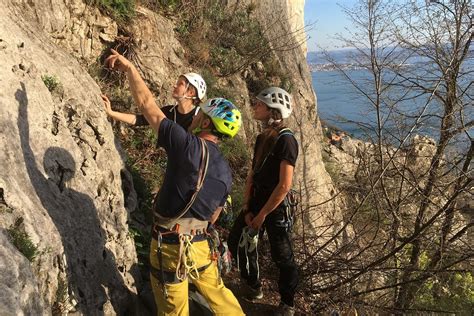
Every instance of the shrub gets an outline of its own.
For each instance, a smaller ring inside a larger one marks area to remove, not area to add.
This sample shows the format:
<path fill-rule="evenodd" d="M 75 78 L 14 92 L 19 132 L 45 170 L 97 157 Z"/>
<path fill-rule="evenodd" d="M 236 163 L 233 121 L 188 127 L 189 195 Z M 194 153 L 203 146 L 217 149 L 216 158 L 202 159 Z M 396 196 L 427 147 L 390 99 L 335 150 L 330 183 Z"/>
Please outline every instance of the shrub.
<path fill-rule="evenodd" d="M 150 244 L 152 237 L 148 229 L 141 229 L 141 228 L 134 226 L 132 222 L 129 228 L 129 235 L 134 239 L 135 247 L 138 257 L 138 264 L 141 268 L 148 265 L 150 249 Z"/>
<path fill-rule="evenodd" d="M 265 56 L 271 50 L 259 22 L 249 16 L 254 9 L 254 4 L 246 7 L 238 6 L 227 7 L 217 0 L 209 0 L 202 4 L 194 5 L 193 10 L 182 10 L 187 7 L 176 1 L 168 1 L 167 8 L 174 7 L 174 13 L 180 14 L 180 21 L 175 30 L 181 37 L 183 44 L 187 46 L 190 53 L 188 57 L 191 62 L 197 66 L 215 68 L 219 76 L 228 76 L 244 69 L 249 65 Z"/>
<path fill-rule="evenodd" d="M 59 80 L 56 76 L 52 75 L 44 75 L 41 77 L 43 82 L 50 92 L 52 92 L 59 88 L 60 84 Z"/>
<path fill-rule="evenodd" d="M 244 203 L 244 189 L 245 184 L 234 181 L 231 193 L 232 203 L 231 207 L 227 207 L 227 209 L 222 211 L 216 223 L 218 225 L 229 230 L 231 229 L 234 223 L 236 218 L 241 211 Z"/>
<path fill-rule="evenodd" d="M 221 142 L 220 147 L 222 153 L 227 160 L 233 172 L 233 182 L 231 195 L 232 199 L 232 208 L 226 213 L 221 214 L 217 223 L 219 225 L 230 229 L 235 219 L 240 212 L 243 206 L 245 182 L 248 170 L 248 166 L 250 165 L 250 155 L 246 144 L 241 138 L 237 137 L 229 139 L 225 139 Z"/>
<path fill-rule="evenodd" d="M 162 13 L 165 15 L 172 15 L 178 13 L 180 9 L 183 5 L 183 0 L 141 0 L 140 3 L 151 10 Z"/>
<path fill-rule="evenodd" d="M 209 68 L 206 68 L 201 71 L 201 74 L 207 85 L 207 99 L 219 97 L 229 99 L 234 104 L 236 100 L 236 96 L 233 90 L 228 88 L 223 87 L 219 87 L 216 76 L 213 73 Z"/>
<path fill-rule="evenodd" d="M 19 217 L 15 222 L 15 223 L 8 228 L 7 231 L 9 238 L 15 247 L 31 262 L 32 262 L 39 253 L 38 250 L 38 246 L 33 243 L 28 235 L 25 230 L 23 224 L 23 218 Z"/>
<path fill-rule="evenodd" d="M 68 284 L 66 280 L 62 277 L 58 277 L 58 285 L 56 293 L 56 297 L 55 301 L 52 306 L 52 315 L 63 315 L 68 314 L 68 313 L 72 308 L 72 306 L 69 301 Z"/>
<path fill-rule="evenodd" d="M 425 281 L 418 292 L 414 304 L 416 308 L 431 310 L 455 311 L 460 315 L 470 315 L 472 308 L 474 305 L 474 283 L 472 275 L 470 272 L 455 272 L 442 277 L 435 276 Z"/>
<path fill-rule="evenodd" d="M 96 6 L 102 11 L 107 14 L 111 16 L 119 22 L 125 22 L 129 20 L 134 17 L 135 13 L 135 0 L 86 0 L 87 4 Z"/>
<path fill-rule="evenodd" d="M 249 163 L 250 157 L 249 152 L 247 146 L 240 137 L 236 137 L 232 138 L 226 138 L 221 142 L 220 147 L 221 152 L 228 161 L 233 171 L 238 173 L 235 175 L 241 178 L 245 178 L 246 174 L 241 174 L 246 168 Z"/>

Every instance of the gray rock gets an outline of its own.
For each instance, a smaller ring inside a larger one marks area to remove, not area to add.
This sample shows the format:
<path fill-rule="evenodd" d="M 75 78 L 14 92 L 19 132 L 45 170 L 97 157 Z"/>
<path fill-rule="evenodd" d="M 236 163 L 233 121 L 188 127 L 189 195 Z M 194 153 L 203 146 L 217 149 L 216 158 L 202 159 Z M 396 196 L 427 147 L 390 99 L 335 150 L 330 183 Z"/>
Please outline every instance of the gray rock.
<path fill-rule="evenodd" d="M 131 310 L 141 283 L 136 266 L 137 261 L 133 242 L 128 233 L 128 212 L 136 207 L 136 197 L 131 179 L 125 168 L 121 153 L 105 116 L 98 86 L 77 61 L 82 60 L 88 65 L 93 64 L 118 33 L 116 23 L 82 0 L 5 0 L 0 5 L 0 61 L 0 109 L 0 160 L 6 167 L 0 169 L 0 186 L 3 190 L 2 200 L 14 211 L 0 213 L 0 227 L 6 228 L 18 217 L 24 218 L 26 228 L 33 240 L 44 251 L 32 264 L 33 278 L 37 282 L 39 295 L 44 301 L 44 311 L 58 306 L 79 314 L 121 314 Z M 294 186 L 303 191 L 304 205 L 315 205 L 330 199 L 335 189 L 321 159 L 321 129 L 316 113 L 316 98 L 312 88 L 310 73 L 305 60 L 306 47 L 297 45 L 291 50 L 277 50 L 273 52 L 291 79 L 295 108 L 289 123 L 300 143 L 300 156 L 296 169 Z M 133 46 L 137 65 L 160 105 L 172 102 L 171 87 L 179 74 L 192 70 L 184 59 L 185 51 L 175 36 L 173 21 L 138 6 L 134 22 L 127 26 L 133 37 Z M 267 34 L 269 38 L 288 41 L 284 45 L 293 46 L 304 34 L 281 37 L 303 26 L 303 1 L 285 1 L 265 0 L 258 3 L 254 17 L 272 27 Z M 220 80 L 217 85 L 231 87 L 239 97 L 236 101 L 244 114 L 244 130 L 240 134 L 250 145 L 260 127 L 251 120 L 250 103 L 245 82 L 238 74 Z M 342 218 L 336 199 L 305 212 L 306 227 L 315 229 Z M 50 91 L 42 80 L 44 76 L 56 77 L 61 85 Z M 64 301 L 58 299 L 58 290 L 65 292 Z M 18 264 L 14 263 L 6 269 L 17 269 Z M 273 41 L 273 47 L 280 47 L 281 43 Z M 269 8 L 274 19 L 268 18 Z"/>
<path fill-rule="evenodd" d="M 42 301 L 38 285 L 29 261 L 12 245 L 5 231 L 0 228 L 0 258 L 2 258 L 0 262 L 0 279 L 2 283 L 0 294 L 0 313 L 3 315 L 46 315 L 50 314 L 50 310 L 45 307 Z"/>
<path fill-rule="evenodd" d="M 94 81 L 72 56 L 52 42 L 51 38 L 38 31 L 45 27 L 26 13 L 33 8 L 27 6 L 39 7 L 52 18 L 60 19 L 59 12 L 39 1 L 24 4 L 8 1 L 0 3 L 0 36 L 6 43 L 20 43 L 0 50 L 0 102 L 1 106 L 0 125 L 0 162 L 0 186 L 3 190 L 3 201 L 13 211 L 0 213 L 0 228 L 6 228 L 19 217 L 24 219 L 25 228 L 34 243 L 38 245 L 40 253 L 31 265 L 32 274 L 19 275 L 26 271 L 21 260 L 10 261 L 8 256 L 1 256 L 2 276 L 0 282 L 1 294 L 9 290 L 5 277 L 10 273 L 38 284 L 35 296 L 44 302 L 44 311 L 60 307 L 86 315 L 97 314 L 104 312 L 122 314 L 133 307 L 137 289 L 141 283 L 133 240 L 128 233 L 128 214 L 124 201 L 133 207 L 133 189 L 129 189 L 130 196 L 124 196 L 122 189 L 122 177 L 129 178 L 104 111 L 99 89 Z M 46 86 L 46 78 L 56 78 L 61 88 L 60 93 Z M 2 304 L 15 307 L 15 296 L 7 296 Z M 65 25 L 50 22 L 50 27 L 56 31 Z M 0 314 L 6 314 L 1 306 Z"/>

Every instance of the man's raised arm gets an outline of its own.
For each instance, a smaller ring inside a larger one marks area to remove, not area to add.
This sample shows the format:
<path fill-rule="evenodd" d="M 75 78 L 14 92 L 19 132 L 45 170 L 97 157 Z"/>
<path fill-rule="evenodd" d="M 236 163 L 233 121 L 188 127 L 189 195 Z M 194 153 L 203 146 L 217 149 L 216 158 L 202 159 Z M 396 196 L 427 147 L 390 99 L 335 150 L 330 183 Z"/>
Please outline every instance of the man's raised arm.
<path fill-rule="evenodd" d="M 118 70 L 126 73 L 128 78 L 131 92 L 138 107 L 154 130 L 158 131 L 159 126 L 161 122 L 165 117 L 165 115 L 157 105 L 151 92 L 146 85 L 135 66 L 123 56 L 116 51 L 112 49 L 112 53 L 105 61 L 106 68 L 107 67 Z"/>

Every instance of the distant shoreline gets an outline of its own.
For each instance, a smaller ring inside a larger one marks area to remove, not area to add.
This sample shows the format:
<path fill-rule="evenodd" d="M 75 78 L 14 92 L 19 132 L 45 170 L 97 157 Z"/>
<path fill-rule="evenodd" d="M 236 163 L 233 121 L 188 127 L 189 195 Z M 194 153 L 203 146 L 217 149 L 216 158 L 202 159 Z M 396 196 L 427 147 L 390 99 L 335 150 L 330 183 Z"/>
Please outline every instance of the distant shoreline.
<path fill-rule="evenodd" d="M 334 64 L 330 63 L 320 64 L 312 63 L 308 63 L 311 72 L 324 72 L 329 71 L 348 70 L 366 70 L 369 68 L 358 65 L 350 63 L 340 64 L 338 64 L 337 68 Z M 405 64 L 402 66 L 408 68 L 416 65 L 413 64 Z"/>

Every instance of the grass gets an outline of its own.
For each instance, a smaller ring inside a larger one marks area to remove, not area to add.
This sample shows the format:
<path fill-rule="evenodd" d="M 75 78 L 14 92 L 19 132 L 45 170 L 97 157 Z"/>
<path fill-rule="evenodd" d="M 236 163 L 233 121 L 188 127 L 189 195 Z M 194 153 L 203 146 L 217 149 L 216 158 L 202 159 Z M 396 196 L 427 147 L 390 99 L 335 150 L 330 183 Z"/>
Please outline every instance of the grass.
<path fill-rule="evenodd" d="M 47 75 L 42 75 L 42 77 L 41 77 L 43 82 L 50 92 L 53 92 L 57 90 L 60 86 L 60 82 L 58 78 L 56 76 L 52 75 L 49 75 L 45 74 Z"/>
<path fill-rule="evenodd" d="M 68 289 L 68 285 L 65 279 L 59 276 L 58 281 L 58 285 L 56 293 L 56 297 L 55 301 L 52 306 L 52 315 L 63 315 L 67 314 L 70 309 Z"/>
<path fill-rule="evenodd" d="M 160 1 L 168 4 L 160 6 L 168 10 L 172 8 L 179 21 L 175 29 L 183 45 L 187 47 L 189 61 L 198 68 L 209 68 L 219 76 L 229 76 L 243 70 L 253 63 L 265 58 L 271 51 L 270 46 L 264 35 L 260 23 L 250 15 L 255 8 L 254 4 L 227 7 L 217 0 L 208 0 L 203 4 L 195 5 L 192 10 L 181 10 L 186 7 L 176 1 Z"/>
<path fill-rule="evenodd" d="M 126 22 L 132 19 L 135 15 L 135 0 L 86 0 L 86 4 L 92 5 L 98 7 L 101 11 L 114 18 L 117 22 L 122 23 Z"/>
<path fill-rule="evenodd" d="M 17 249 L 32 263 L 39 253 L 38 246 L 33 243 L 29 236 L 26 232 L 24 228 L 23 222 L 23 218 L 21 217 L 15 221 L 15 223 L 8 228 L 7 231 L 10 240 Z"/>

